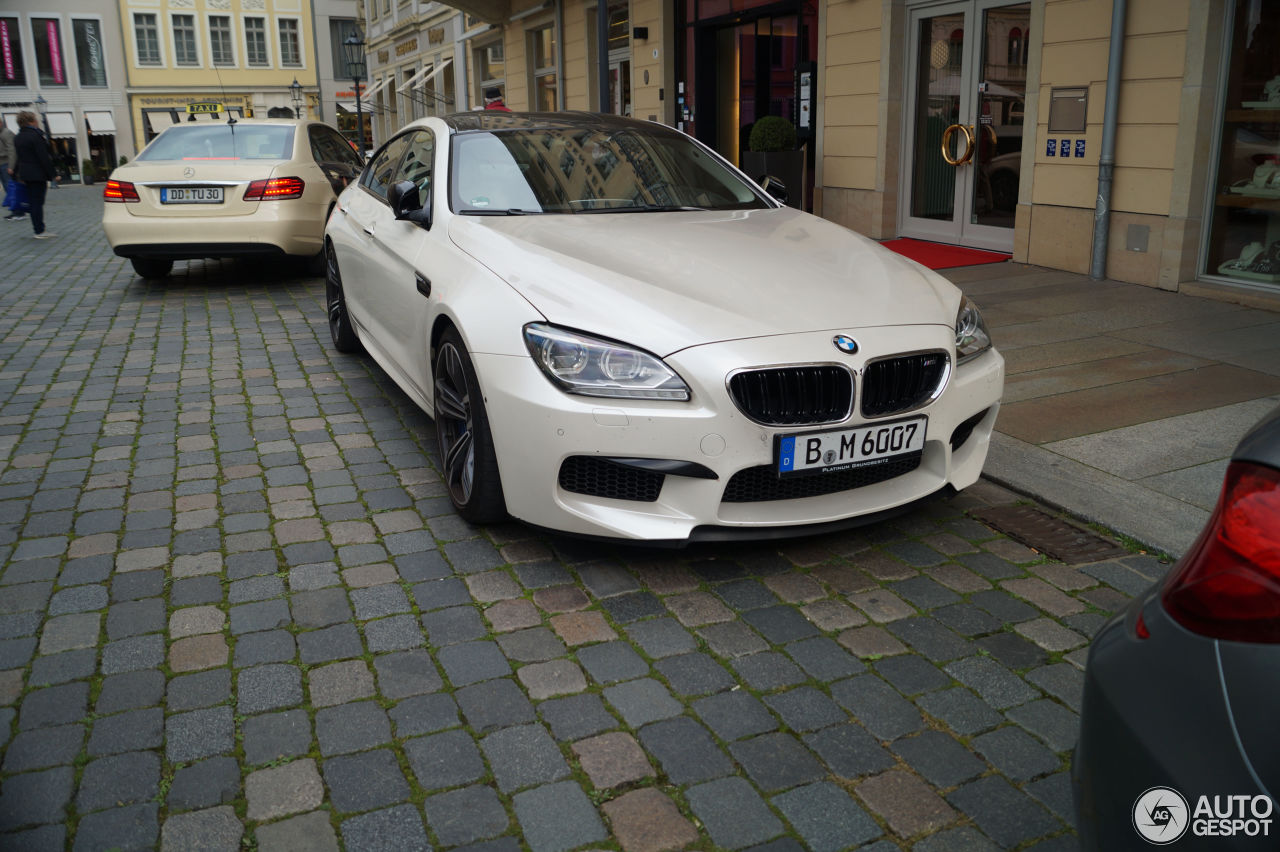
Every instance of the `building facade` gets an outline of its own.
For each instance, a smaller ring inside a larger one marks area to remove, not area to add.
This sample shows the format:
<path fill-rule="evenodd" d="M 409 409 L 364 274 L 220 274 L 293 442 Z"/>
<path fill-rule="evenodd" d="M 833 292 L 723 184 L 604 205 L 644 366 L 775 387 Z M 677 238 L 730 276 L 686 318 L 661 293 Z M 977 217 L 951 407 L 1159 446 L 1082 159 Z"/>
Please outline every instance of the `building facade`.
<path fill-rule="evenodd" d="M 136 149 L 129 130 L 128 107 L 124 92 L 127 75 L 116 4 L 102 0 L 61 0 L 52 4 L 35 0 L 8 0 L 0 11 L 0 114 L 11 129 L 17 131 L 17 113 L 22 110 L 38 111 L 54 147 L 55 160 L 64 180 L 79 180 L 85 160 L 93 163 L 96 172 L 110 171 L 121 157 L 132 157 Z"/>
<path fill-rule="evenodd" d="M 367 46 L 368 85 L 363 94 L 362 109 L 370 110 L 374 139 L 384 140 L 407 122 L 423 117 L 468 110 L 474 101 L 469 97 L 467 69 L 460 56 L 465 40 L 466 17 L 456 9 L 441 3 L 418 0 L 364 0 L 362 7 Z M 354 110 L 353 98 L 347 98 L 340 104 L 344 110 Z"/>
<path fill-rule="evenodd" d="M 317 51 L 311 4 L 302 0 L 121 0 L 118 13 L 129 70 L 128 101 L 136 143 L 139 148 L 167 126 L 182 121 L 223 119 L 228 115 L 266 117 L 272 110 L 315 113 L 319 100 Z M 188 110 L 191 103 L 217 104 L 219 109 L 200 113 Z"/>
<path fill-rule="evenodd" d="M 464 16 L 454 60 L 456 108 L 478 107 L 485 89 L 499 87 L 511 109 L 606 110 L 677 126 L 741 165 L 753 123 L 765 115 L 782 115 L 798 125 L 805 208 L 877 239 L 905 236 L 1012 253 L 1014 260 L 1080 273 L 1096 271 L 1095 256 L 1105 260 L 1105 275 L 1123 281 L 1273 304 L 1280 296 L 1280 4 L 1272 0 L 1127 0 L 1123 17 L 1113 26 L 1113 0 L 625 0 L 610 4 L 604 45 L 597 29 L 597 3 L 590 0 L 453 0 Z M 390 70 L 414 52 L 407 31 L 366 19 L 390 40 L 370 61 L 383 72 L 381 109 L 390 110 L 407 69 Z M 1112 191 L 1103 216 L 1097 215 L 1111 43 L 1119 45 Z M 383 113 L 379 139 L 407 119 L 401 108 Z M 407 5 L 395 0 L 376 0 L 381 17 Z M 608 74 L 607 101 L 601 95 L 600 74 Z"/>

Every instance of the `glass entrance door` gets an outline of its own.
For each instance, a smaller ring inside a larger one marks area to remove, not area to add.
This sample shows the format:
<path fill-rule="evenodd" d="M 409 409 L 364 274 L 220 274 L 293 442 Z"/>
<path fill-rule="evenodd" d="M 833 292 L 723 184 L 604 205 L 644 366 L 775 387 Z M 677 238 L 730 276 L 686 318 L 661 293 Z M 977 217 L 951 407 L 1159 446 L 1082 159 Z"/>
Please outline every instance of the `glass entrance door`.
<path fill-rule="evenodd" d="M 1020 172 L 1030 3 L 1000 5 L 998 0 L 970 0 L 916 10 L 911 16 L 910 77 L 911 110 L 908 125 L 901 230 L 906 236 L 1005 251 L 1011 250 Z"/>

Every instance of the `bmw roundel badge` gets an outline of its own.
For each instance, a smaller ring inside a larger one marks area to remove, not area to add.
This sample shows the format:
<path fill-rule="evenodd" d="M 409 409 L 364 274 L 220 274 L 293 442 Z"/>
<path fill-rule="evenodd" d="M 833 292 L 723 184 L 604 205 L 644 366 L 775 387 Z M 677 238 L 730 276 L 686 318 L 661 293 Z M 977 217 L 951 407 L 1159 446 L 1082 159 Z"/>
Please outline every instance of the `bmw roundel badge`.
<path fill-rule="evenodd" d="M 845 335 L 837 335 L 831 340 L 837 349 L 846 354 L 855 354 L 859 348 L 858 343 L 850 337 Z"/>

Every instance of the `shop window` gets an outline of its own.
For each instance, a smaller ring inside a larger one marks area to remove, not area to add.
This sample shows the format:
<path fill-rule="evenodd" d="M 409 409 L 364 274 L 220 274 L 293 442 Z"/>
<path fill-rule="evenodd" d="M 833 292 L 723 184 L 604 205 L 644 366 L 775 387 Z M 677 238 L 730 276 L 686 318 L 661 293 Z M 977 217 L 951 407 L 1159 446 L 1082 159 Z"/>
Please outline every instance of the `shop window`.
<path fill-rule="evenodd" d="M 235 55 L 232 37 L 231 20 L 230 16 L 216 15 L 209 17 L 210 41 L 212 61 L 215 65 L 228 66 L 235 64 Z"/>
<path fill-rule="evenodd" d="M 540 111 L 554 111 L 558 108 L 557 103 L 558 82 L 556 72 L 556 54 L 557 46 L 553 27 L 549 25 L 531 30 L 527 34 L 529 47 L 530 67 L 533 94 L 531 108 Z"/>
<path fill-rule="evenodd" d="M 199 64 L 199 56 L 197 46 L 195 19 L 193 15 L 183 14 L 175 14 L 172 18 L 172 23 L 175 61 L 177 65 L 192 66 Z"/>
<path fill-rule="evenodd" d="M 40 86 L 64 86 L 68 84 L 60 31 L 60 20 L 51 18 L 31 18 L 31 29 Z"/>
<path fill-rule="evenodd" d="M 288 67 L 301 67 L 301 60 L 299 26 L 297 19 L 287 18 L 282 18 L 278 20 L 281 56 L 280 60 L 282 65 Z"/>
<path fill-rule="evenodd" d="M 267 47 L 265 18 L 257 17 L 246 17 L 244 23 L 247 61 L 250 66 L 266 66 L 269 62 Z"/>
<path fill-rule="evenodd" d="M 80 85 L 83 87 L 104 88 L 108 85 L 105 67 L 105 56 L 102 43 L 102 23 L 95 19 L 72 19 L 73 34 Z"/>
<path fill-rule="evenodd" d="M 27 81 L 23 59 L 21 32 L 18 17 L 0 17 L 0 49 L 2 53 L 0 65 L 0 86 L 25 86 Z"/>
<path fill-rule="evenodd" d="M 1264 288 L 1280 291 L 1280 50 L 1280 4 L 1236 0 L 1233 4 L 1232 40 L 1226 62 L 1220 141 L 1204 272 Z"/>

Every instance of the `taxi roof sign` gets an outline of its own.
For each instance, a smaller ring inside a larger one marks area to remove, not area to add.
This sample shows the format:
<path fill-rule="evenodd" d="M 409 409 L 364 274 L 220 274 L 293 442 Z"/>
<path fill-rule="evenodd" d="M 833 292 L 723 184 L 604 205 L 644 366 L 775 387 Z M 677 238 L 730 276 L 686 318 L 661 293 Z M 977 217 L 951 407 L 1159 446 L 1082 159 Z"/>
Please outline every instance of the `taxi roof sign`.
<path fill-rule="evenodd" d="M 186 110 L 188 114 L 215 114 L 223 112 L 224 108 L 223 104 L 215 102 L 196 102 L 188 104 Z"/>

